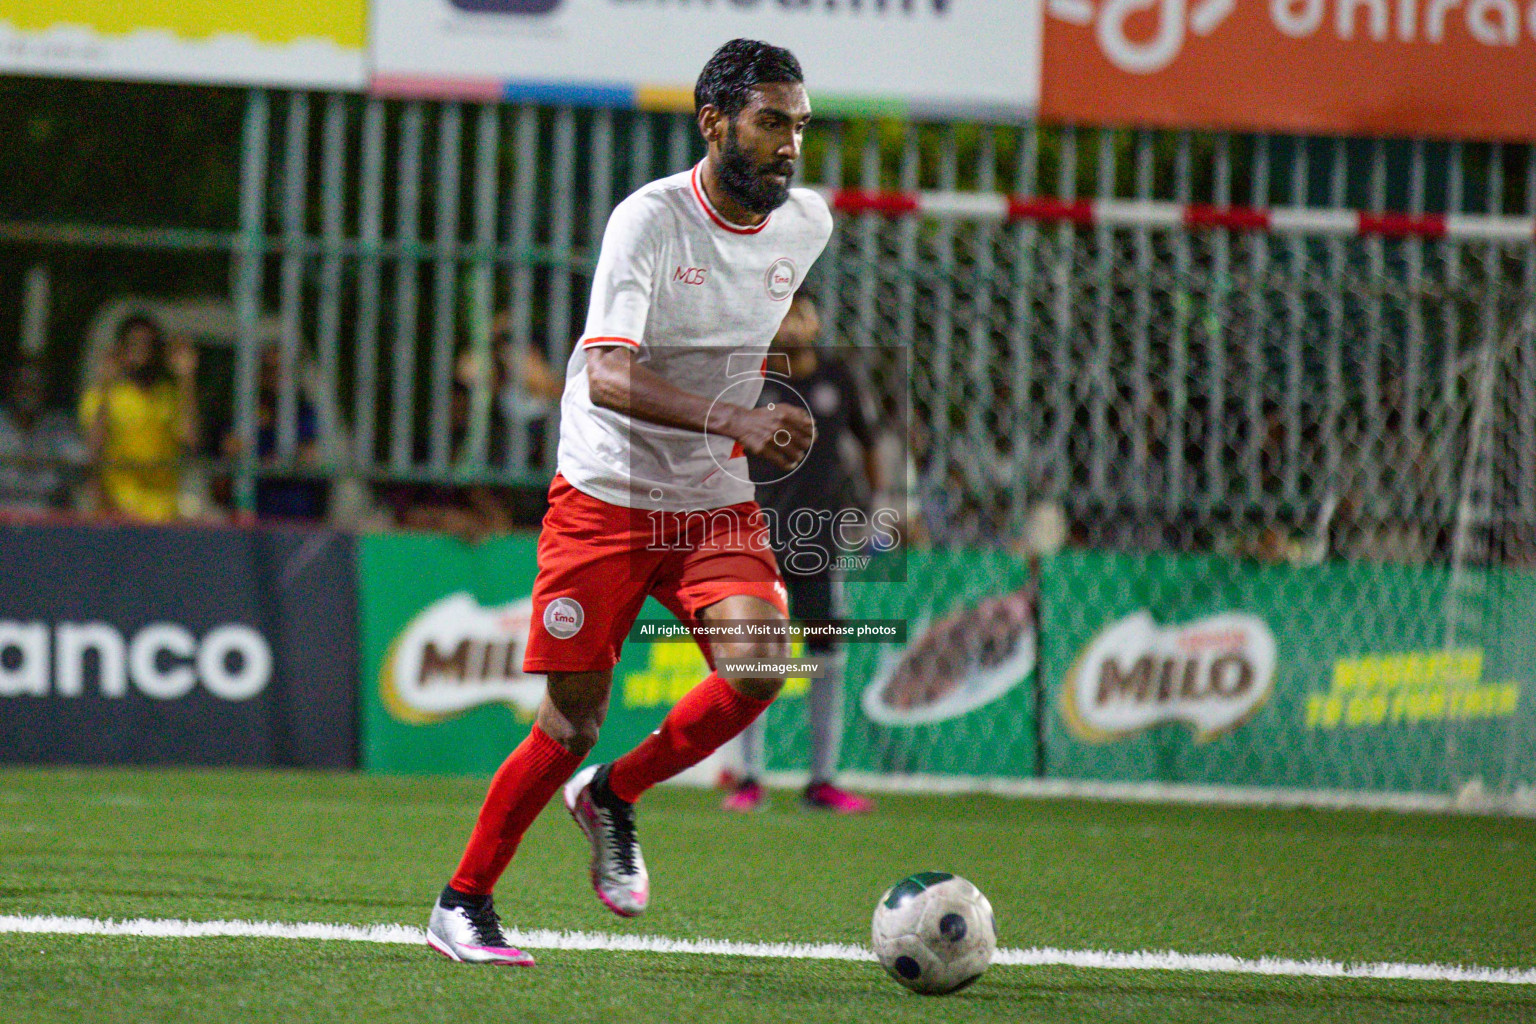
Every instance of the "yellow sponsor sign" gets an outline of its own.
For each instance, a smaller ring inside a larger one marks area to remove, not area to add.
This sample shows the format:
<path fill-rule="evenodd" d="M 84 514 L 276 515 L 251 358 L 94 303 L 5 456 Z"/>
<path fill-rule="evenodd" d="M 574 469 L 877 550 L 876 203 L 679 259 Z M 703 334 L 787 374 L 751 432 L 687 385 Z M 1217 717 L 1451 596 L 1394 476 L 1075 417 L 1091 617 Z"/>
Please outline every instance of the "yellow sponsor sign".
<path fill-rule="evenodd" d="M 1333 690 L 1443 685 L 1448 686 L 1474 685 L 1482 679 L 1483 651 L 1477 647 L 1429 652 L 1409 652 L 1340 660 L 1335 663 L 1333 673 Z"/>
<path fill-rule="evenodd" d="M 1483 681 L 1484 651 L 1478 647 L 1447 650 L 1398 652 L 1340 660 L 1334 663 L 1330 690 L 1309 694 L 1305 720 L 1308 728 L 1333 729 L 1499 718 L 1514 714 L 1519 705 L 1520 685 L 1514 681 Z"/>
<path fill-rule="evenodd" d="M 315 4 L 254 0 L 233 3 L 218 0 L 0 0 L 0 19 L 22 32 L 41 32 L 64 26 L 86 28 L 98 36 L 124 36 L 147 30 L 160 30 L 185 39 L 203 39 L 222 34 L 241 34 L 267 44 L 283 45 L 305 39 L 324 39 L 348 48 L 362 48 L 365 39 L 366 5 L 360 0 L 330 0 Z"/>
<path fill-rule="evenodd" d="M 146 80 L 332 88 L 361 88 L 365 81 L 364 53 L 367 31 L 367 0 L 330 0 L 316 4 L 255 0 L 237 3 L 212 0 L 0 0 L 0 72 Z"/>
<path fill-rule="evenodd" d="M 621 703 L 624 708 L 643 708 L 674 705 L 689 691 L 704 679 L 709 669 L 697 645 L 691 642 L 657 642 L 643 645 L 647 658 L 645 668 L 622 676 Z M 809 680 L 805 678 L 787 678 L 779 697 L 802 697 L 808 690 Z M 805 657 L 804 641 L 791 640 L 791 657 Z"/>

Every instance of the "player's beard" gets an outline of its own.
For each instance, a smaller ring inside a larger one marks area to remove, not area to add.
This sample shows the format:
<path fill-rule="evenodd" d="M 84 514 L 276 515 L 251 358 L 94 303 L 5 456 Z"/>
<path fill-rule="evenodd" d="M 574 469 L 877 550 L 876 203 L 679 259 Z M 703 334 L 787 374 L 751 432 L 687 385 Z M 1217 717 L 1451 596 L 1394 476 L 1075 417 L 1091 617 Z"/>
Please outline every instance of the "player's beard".
<path fill-rule="evenodd" d="M 793 162 L 777 158 L 760 165 L 740 146 L 734 123 L 729 123 L 721 152 L 719 180 L 722 188 L 733 201 L 750 213 L 766 215 L 785 203 L 789 197 L 789 186 L 787 181 L 782 185 L 765 177 L 770 173 L 782 173 L 788 178 L 793 172 Z"/>

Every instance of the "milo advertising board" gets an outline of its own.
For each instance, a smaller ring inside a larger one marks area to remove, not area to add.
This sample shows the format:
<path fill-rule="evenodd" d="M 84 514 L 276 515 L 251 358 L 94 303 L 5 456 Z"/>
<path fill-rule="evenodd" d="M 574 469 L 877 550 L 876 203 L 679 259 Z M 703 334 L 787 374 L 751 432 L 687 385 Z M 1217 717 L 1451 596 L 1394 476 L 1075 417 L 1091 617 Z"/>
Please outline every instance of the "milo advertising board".
<path fill-rule="evenodd" d="M 526 736 L 544 692 L 544 676 L 522 674 L 536 567 L 536 537 L 519 534 L 470 545 L 446 536 L 401 533 L 362 537 L 358 552 L 361 671 L 361 762 L 368 771 L 405 774 L 479 775 L 494 772 L 511 749 Z M 659 724 L 666 711 L 709 671 L 695 643 L 627 643 L 615 672 L 612 703 L 593 758 L 609 760 L 634 746 Z M 805 693 L 806 680 L 790 680 L 779 701 L 790 705 Z M 671 621 L 670 612 L 648 599 L 640 618 Z"/>
<path fill-rule="evenodd" d="M 444 536 L 390 533 L 361 539 L 358 552 L 362 666 L 361 761 L 367 770 L 390 773 L 487 774 L 527 732 L 543 693 L 543 678 L 521 673 L 536 568 L 534 536 L 511 536 L 471 546 Z M 907 583 L 851 583 L 844 588 L 843 617 L 850 620 L 899 619 L 909 623 L 905 642 L 847 644 L 843 767 L 861 772 L 1029 776 L 1036 774 L 1034 598 L 1023 562 L 1002 552 L 908 552 Z M 608 759 L 630 748 L 656 727 L 669 708 L 708 673 L 704 660 L 693 642 L 627 642 L 616 670 L 610 711 L 593 757 Z M 809 681 L 791 678 L 768 713 L 767 743 L 770 769 L 806 769 L 809 743 L 804 697 Z M 670 621 L 670 613 L 648 600 L 639 619 Z"/>
<path fill-rule="evenodd" d="M 840 614 L 844 620 L 905 620 L 901 642 L 846 644 L 842 768 L 864 773 L 1007 778 L 1050 778 L 1340 790 L 1454 792 L 1468 785 L 1507 791 L 1536 782 L 1536 573 L 1488 569 L 1454 598 L 1477 603 L 1455 636 L 1447 636 L 1448 569 L 1351 563 L 1300 567 L 1224 557 L 1070 551 L 1044 560 L 1035 580 L 1020 559 L 1004 551 L 906 551 L 906 582 L 846 584 Z M 470 546 L 446 537 L 405 533 L 364 538 L 359 543 L 362 763 L 369 771 L 486 775 L 526 733 L 543 693 L 543 678 L 521 674 L 536 566 L 534 536 L 513 536 Z M 610 711 L 594 756 L 609 759 L 637 744 L 708 670 L 694 643 L 629 641 L 616 669 Z M 803 771 L 809 750 L 805 680 L 791 680 L 768 713 L 768 768 Z M 652 600 L 640 619 L 667 621 L 671 616 Z"/>
<path fill-rule="evenodd" d="M 1221 557 L 1070 552 L 1048 559 L 1042 569 L 1042 648 L 1049 712 L 1045 723 L 1047 775 L 1082 779 L 1330 789 L 1446 792 L 1468 785 L 1513 786 L 1533 781 L 1529 747 L 1536 730 L 1536 576 L 1511 570 L 1485 571 L 1474 609 L 1479 626 L 1448 637 L 1449 572 L 1446 568 L 1337 563 L 1302 568 Z"/>
<path fill-rule="evenodd" d="M 471 546 L 452 538 L 423 534 L 386 534 L 360 538 L 358 550 L 361 674 L 360 759 L 364 769 L 388 773 L 479 774 L 491 772 L 526 733 L 542 693 L 543 678 L 521 676 L 521 652 L 527 636 L 527 611 L 535 571 L 533 539 L 515 536 Z"/>

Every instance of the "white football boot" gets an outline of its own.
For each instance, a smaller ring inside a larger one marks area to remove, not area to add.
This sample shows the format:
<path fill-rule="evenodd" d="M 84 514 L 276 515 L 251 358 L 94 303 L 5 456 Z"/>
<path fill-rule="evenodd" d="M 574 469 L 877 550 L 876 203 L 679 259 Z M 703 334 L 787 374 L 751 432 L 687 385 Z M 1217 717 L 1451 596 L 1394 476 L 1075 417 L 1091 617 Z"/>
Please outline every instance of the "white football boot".
<path fill-rule="evenodd" d="M 593 780 L 601 770 L 605 781 L 607 765 L 595 765 L 582 770 L 565 785 L 563 796 L 566 807 L 591 844 L 592 852 L 590 879 L 599 898 L 613 913 L 626 917 L 638 916 L 646 909 L 649 899 L 648 873 L 635 831 L 634 805 L 616 799 L 600 804 L 593 796 Z"/>
<path fill-rule="evenodd" d="M 489 900 L 483 909 L 475 910 L 461 906 L 445 906 L 439 897 L 432 910 L 427 931 L 427 942 L 430 947 L 451 960 L 459 962 L 524 966 L 532 966 L 535 962 L 531 955 L 509 944 L 502 933 L 498 917 Z"/>

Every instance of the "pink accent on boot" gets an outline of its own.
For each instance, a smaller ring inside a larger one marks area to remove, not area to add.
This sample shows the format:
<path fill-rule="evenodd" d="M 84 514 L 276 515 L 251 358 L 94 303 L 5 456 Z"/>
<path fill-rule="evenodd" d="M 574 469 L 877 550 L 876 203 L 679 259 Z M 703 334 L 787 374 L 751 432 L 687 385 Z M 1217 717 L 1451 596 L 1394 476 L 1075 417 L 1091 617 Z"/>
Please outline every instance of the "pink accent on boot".
<path fill-rule="evenodd" d="M 839 788 L 829 783 L 818 783 L 807 788 L 804 797 L 804 803 L 809 807 L 828 810 L 840 814 L 851 814 L 866 813 L 873 810 L 874 805 L 871 800 Z"/>
<path fill-rule="evenodd" d="M 763 787 L 755 781 L 747 781 L 739 785 L 735 792 L 724 800 L 722 806 L 724 810 L 741 813 L 749 813 L 764 810 L 766 803 Z"/>

